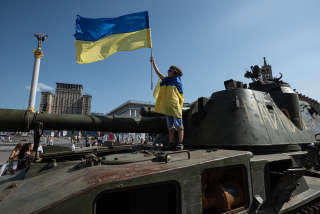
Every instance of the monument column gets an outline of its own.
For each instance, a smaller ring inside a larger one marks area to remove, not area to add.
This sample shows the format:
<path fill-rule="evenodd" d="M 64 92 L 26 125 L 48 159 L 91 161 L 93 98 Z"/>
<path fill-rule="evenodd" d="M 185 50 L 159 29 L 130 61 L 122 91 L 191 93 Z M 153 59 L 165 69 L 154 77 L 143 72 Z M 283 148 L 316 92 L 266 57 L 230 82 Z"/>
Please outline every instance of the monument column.
<path fill-rule="evenodd" d="M 28 109 L 29 110 L 33 112 L 35 111 L 35 104 L 36 96 L 38 81 L 40 65 L 40 61 L 41 59 L 44 55 L 41 49 L 42 43 L 48 36 L 41 33 L 40 33 L 33 35 L 37 38 L 38 42 L 38 48 L 35 50 L 33 50 L 35 60 L 34 63 L 32 80 L 30 90 L 29 100 Z"/>

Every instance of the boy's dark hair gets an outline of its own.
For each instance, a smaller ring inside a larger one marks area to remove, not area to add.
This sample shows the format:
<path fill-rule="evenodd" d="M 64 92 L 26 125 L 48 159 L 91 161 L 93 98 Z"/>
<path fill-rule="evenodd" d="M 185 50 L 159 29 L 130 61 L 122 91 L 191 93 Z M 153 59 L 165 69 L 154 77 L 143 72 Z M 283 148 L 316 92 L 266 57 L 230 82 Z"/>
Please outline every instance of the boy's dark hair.
<path fill-rule="evenodd" d="M 182 71 L 179 67 L 172 65 L 172 67 L 171 65 L 169 69 L 174 71 L 174 72 L 176 75 L 181 77 L 182 75 L 183 77 L 183 72 Z"/>

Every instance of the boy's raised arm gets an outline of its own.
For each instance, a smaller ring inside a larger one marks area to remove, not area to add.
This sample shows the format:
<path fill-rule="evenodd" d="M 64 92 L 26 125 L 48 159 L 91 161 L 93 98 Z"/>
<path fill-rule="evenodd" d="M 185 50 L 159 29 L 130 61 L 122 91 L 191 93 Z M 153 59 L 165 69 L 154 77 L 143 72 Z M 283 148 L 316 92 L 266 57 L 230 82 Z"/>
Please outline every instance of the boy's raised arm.
<path fill-rule="evenodd" d="M 153 67 L 155 71 L 159 77 L 161 79 L 166 78 L 164 77 L 166 76 L 161 73 L 160 72 L 156 64 L 155 63 L 154 59 L 152 56 L 150 59 L 150 63 L 151 62 Z"/>

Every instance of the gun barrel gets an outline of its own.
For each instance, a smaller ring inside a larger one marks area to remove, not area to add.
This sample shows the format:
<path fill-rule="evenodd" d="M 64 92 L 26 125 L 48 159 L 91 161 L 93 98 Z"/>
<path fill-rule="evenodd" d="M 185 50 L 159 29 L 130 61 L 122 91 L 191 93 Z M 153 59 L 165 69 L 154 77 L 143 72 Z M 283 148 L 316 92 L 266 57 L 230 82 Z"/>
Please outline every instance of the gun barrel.
<path fill-rule="evenodd" d="M 164 118 L 160 117 L 146 117 L 136 118 L 116 116 L 100 116 L 86 115 L 64 114 L 59 115 L 55 114 L 41 113 L 35 113 L 26 110 L 6 109 L 0 109 L 0 131 L 29 131 L 34 128 L 37 123 L 41 122 L 44 130 L 68 130 L 91 131 L 99 131 L 122 132 L 132 132 L 137 133 L 141 132 L 146 133 L 158 133 L 166 131 L 166 123 Z"/>

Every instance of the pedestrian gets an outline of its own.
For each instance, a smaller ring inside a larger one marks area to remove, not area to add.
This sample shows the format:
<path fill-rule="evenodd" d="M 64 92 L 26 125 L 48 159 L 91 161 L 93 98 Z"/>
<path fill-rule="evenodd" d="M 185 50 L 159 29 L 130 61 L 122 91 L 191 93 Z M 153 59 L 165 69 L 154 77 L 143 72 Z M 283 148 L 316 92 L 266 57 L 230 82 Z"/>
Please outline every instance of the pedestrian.
<path fill-rule="evenodd" d="M 16 144 L 15 148 L 14 148 L 9 157 L 10 160 L 17 160 L 18 158 L 19 153 L 21 149 L 23 146 L 23 144 L 21 143 L 17 143 L 19 144 Z"/>
<path fill-rule="evenodd" d="M 168 76 L 163 75 L 159 70 L 155 62 L 152 56 L 150 60 L 153 67 L 160 79 L 160 84 L 156 88 L 153 96 L 157 99 L 154 111 L 158 113 L 162 114 L 166 116 L 167 126 L 169 134 L 169 142 L 168 147 L 171 148 L 175 147 L 176 149 L 181 150 L 183 149 L 184 128 L 182 118 L 182 109 L 184 101 L 184 97 L 181 78 L 183 74 L 180 68 L 174 65 L 170 66 L 168 72 Z M 176 129 L 178 132 L 178 144 L 174 145 L 174 138 Z"/>
<path fill-rule="evenodd" d="M 41 157 L 44 152 L 43 147 L 41 143 L 41 141 L 38 146 L 37 153 L 37 159 Z"/>
<path fill-rule="evenodd" d="M 90 145 L 88 136 L 86 136 L 85 139 L 85 143 L 86 147 L 89 147 Z"/>
<path fill-rule="evenodd" d="M 23 145 L 20 152 L 18 156 L 19 158 L 18 169 L 21 169 L 26 168 L 26 169 L 30 167 L 32 157 L 32 153 L 34 145 L 33 143 L 27 143 Z"/>
<path fill-rule="evenodd" d="M 1 176 L 6 172 L 4 171 L 8 170 L 13 173 L 17 168 L 18 164 L 18 156 L 20 152 L 23 145 L 22 143 L 18 143 L 12 151 L 7 162 L 3 164 L 0 170 L 0 176 Z"/>
<path fill-rule="evenodd" d="M 71 146 L 73 152 L 74 151 L 75 151 L 76 148 L 74 143 L 72 143 L 72 148 Z"/>

